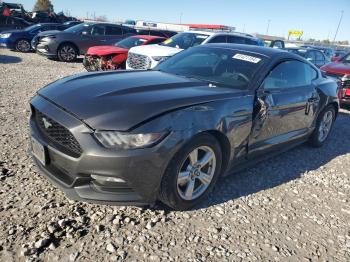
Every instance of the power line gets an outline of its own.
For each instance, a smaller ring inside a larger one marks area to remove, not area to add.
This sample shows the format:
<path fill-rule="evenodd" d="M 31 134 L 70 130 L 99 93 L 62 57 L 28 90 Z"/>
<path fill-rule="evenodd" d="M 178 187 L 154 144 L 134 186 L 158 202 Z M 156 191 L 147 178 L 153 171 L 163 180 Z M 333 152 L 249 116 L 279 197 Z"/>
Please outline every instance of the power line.
<path fill-rule="evenodd" d="M 339 28 L 342 20 L 344 11 L 342 9 L 340 19 L 338 25 L 334 36 L 333 43 L 335 43 L 336 37 L 338 33 Z"/>

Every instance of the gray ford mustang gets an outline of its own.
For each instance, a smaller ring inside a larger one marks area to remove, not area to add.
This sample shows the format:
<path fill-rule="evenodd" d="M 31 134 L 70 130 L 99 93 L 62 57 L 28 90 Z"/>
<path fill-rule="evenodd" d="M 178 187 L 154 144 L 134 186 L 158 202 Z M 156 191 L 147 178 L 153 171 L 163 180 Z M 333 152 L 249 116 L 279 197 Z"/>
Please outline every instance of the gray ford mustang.
<path fill-rule="evenodd" d="M 211 44 L 196 47 L 186 50 L 163 62 L 154 70 L 87 73 L 66 77 L 40 89 L 31 102 L 32 115 L 30 121 L 33 159 L 41 172 L 73 199 L 101 203 L 144 205 L 152 204 L 159 200 L 174 209 L 182 210 L 191 208 L 201 202 L 213 188 L 218 178 L 248 166 L 255 162 L 307 141 L 314 146 L 320 146 L 326 141 L 337 115 L 339 106 L 336 83 L 323 77 L 318 68 L 297 55 L 269 48 L 227 44 Z"/>

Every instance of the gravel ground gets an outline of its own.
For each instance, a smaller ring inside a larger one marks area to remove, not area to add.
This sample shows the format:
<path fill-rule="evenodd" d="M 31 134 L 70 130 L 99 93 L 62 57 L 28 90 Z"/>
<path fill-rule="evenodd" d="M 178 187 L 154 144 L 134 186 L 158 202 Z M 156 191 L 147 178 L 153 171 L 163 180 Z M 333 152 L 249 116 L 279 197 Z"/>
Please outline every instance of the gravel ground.
<path fill-rule="evenodd" d="M 315 149 L 303 145 L 246 171 L 221 179 L 208 200 L 195 210 L 184 212 L 168 211 L 161 207 L 150 209 L 144 208 L 103 206 L 69 201 L 61 191 L 55 188 L 37 172 L 28 154 L 28 122 L 29 112 L 28 101 L 40 87 L 64 76 L 84 71 L 80 63 L 67 64 L 48 60 L 35 54 L 22 54 L 0 49 L 0 197 L 2 204 L 0 208 L 0 261 L 122 261 L 251 261 L 256 260 L 297 261 L 350 261 L 350 111 L 341 110 L 329 141 L 323 148 Z"/>

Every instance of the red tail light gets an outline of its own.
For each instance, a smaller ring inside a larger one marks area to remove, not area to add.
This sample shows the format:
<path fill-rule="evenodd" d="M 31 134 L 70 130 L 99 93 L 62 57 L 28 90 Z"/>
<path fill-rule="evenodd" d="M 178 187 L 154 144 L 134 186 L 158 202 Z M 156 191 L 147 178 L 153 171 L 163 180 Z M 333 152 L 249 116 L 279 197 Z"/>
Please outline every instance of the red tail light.
<path fill-rule="evenodd" d="M 344 91 L 345 95 L 346 96 L 350 96 L 350 89 L 345 89 L 345 93 Z"/>

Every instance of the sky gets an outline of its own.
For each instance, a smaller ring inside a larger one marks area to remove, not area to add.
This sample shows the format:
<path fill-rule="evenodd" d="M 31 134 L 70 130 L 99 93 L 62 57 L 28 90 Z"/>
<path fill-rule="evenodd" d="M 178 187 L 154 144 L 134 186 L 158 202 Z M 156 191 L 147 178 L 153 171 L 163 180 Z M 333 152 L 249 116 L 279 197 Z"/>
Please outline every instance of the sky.
<path fill-rule="evenodd" d="M 287 37 L 289 30 L 304 30 L 304 39 L 314 38 L 322 40 L 327 39 L 333 40 L 341 14 L 342 9 L 344 13 L 343 17 L 336 40 L 346 40 L 350 41 L 350 0 L 233 0 L 170 0 L 126 0 L 122 1 L 114 0 L 102 0 L 98 1 L 90 0 L 51 0 L 55 8 L 55 12 L 64 11 L 69 11 L 72 16 L 83 17 L 96 15 L 97 16 L 105 15 L 109 19 L 113 21 L 118 21 L 126 19 L 179 23 L 181 18 L 182 23 L 224 24 L 223 25 L 235 26 L 237 31 L 249 33 L 259 33 L 264 34 L 267 32 L 268 22 L 270 19 L 268 34 Z M 6 0 L 9 2 L 19 2 L 23 4 L 26 10 L 31 10 L 37 0 Z"/>

